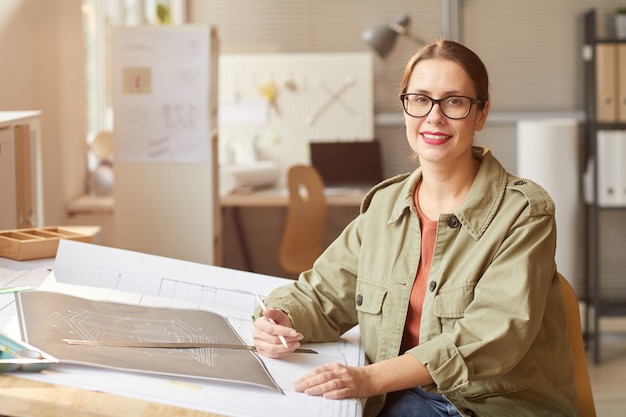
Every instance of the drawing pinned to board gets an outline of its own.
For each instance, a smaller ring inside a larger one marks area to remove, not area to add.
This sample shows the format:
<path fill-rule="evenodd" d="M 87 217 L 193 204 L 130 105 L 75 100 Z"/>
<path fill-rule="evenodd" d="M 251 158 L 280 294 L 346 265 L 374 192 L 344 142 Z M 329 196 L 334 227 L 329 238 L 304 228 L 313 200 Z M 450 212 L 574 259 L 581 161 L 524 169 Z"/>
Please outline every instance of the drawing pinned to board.
<path fill-rule="evenodd" d="M 356 79 L 353 77 L 348 77 L 345 81 L 336 91 L 332 91 L 323 81 L 320 81 L 320 85 L 329 95 L 326 101 L 316 110 L 314 114 L 306 117 L 305 119 L 305 123 L 310 126 L 314 125 L 319 118 L 332 107 L 334 103 L 338 102 L 342 104 L 342 107 L 348 109 L 351 115 L 355 116 L 355 110 L 343 102 L 341 96 L 349 89 L 356 84 Z"/>
<path fill-rule="evenodd" d="M 290 78 L 285 81 L 285 88 L 290 91 L 293 92 L 297 91 L 298 89 L 298 85 L 294 79 L 292 78 Z"/>
<path fill-rule="evenodd" d="M 268 122 L 269 102 L 261 98 L 253 97 L 247 97 L 245 98 L 238 98 L 234 100 L 221 100 L 219 105 L 218 122 L 219 126 L 265 126 Z"/>
<path fill-rule="evenodd" d="M 208 28 L 124 28 L 120 27 L 113 30 L 112 73 L 114 101 L 113 99 L 116 162 L 127 163 L 206 163 L 211 156 L 210 139 L 211 126 L 210 99 L 211 87 L 209 81 L 212 76 L 209 66 L 210 40 Z M 167 150 L 162 146 L 167 141 Z"/>
<path fill-rule="evenodd" d="M 272 82 L 267 82 L 263 83 L 258 86 L 258 90 L 262 97 L 266 99 L 269 104 L 270 108 L 274 110 L 278 116 L 280 112 L 277 102 L 278 91 L 278 87 L 275 82 L 271 81 Z"/>
<path fill-rule="evenodd" d="M 267 138 L 271 144 L 279 145 L 281 143 L 282 139 L 280 132 L 276 129 L 270 129 L 267 133 Z"/>
<path fill-rule="evenodd" d="M 173 103 L 167 103 L 163 104 L 162 109 L 164 120 L 165 128 L 178 130 L 181 129 L 187 129 L 192 130 L 196 128 L 197 120 L 199 117 L 197 106 L 192 103 L 177 102 Z"/>
<path fill-rule="evenodd" d="M 151 74 L 151 69 L 148 67 L 127 67 L 123 69 L 123 91 L 127 94 L 150 94 L 152 89 Z"/>
<path fill-rule="evenodd" d="M 166 135 L 161 137 L 150 139 L 147 143 L 147 148 L 148 156 L 155 159 L 165 159 L 170 160 L 174 157 L 170 143 L 170 138 Z"/>

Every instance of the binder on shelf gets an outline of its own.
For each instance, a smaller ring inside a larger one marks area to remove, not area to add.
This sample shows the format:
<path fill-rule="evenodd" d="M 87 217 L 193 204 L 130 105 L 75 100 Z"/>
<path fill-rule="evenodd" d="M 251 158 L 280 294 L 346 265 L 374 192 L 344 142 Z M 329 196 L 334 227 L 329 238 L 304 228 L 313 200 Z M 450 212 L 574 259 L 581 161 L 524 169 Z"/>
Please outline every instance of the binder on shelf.
<path fill-rule="evenodd" d="M 617 78 L 618 74 L 617 61 L 617 44 L 613 43 L 601 43 L 596 45 L 596 119 L 600 122 L 617 122 L 617 106 L 616 102 L 617 98 Z"/>
<path fill-rule="evenodd" d="M 618 78 L 617 80 L 618 90 L 617 94 L 618 120 L 623 123 L 626 122 L 626 43 L 620 43 L 618 46 L 618 59 L 617 70 Z"/>
<path fill-rule="evenodd" d="M 623 163 L 626 159 L 626 131 L 612 130 L 603 130 L 597 132 L 597 145 L 598 155 L 597 159 L 598 167 L 597 166 L 598 178 L 597 184 L 598 190 L 598 205 L 605 207 L 626 207 L 626 168 Z"/>

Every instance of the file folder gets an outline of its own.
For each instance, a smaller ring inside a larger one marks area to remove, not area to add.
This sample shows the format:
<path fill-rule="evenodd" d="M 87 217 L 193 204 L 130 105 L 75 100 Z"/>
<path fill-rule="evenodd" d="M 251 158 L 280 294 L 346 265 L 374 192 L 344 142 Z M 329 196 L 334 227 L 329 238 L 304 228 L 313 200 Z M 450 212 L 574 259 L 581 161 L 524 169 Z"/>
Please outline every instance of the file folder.
<path fill-rule="evenodd" d="M 626 159 L 626 131 L 612 130 L 614 131 L 598 131 L 597 135 L 598 147 L 597 169 L 598 175 L 598 205 L 605 207 L 611 207 L 626 206 L 626 168 L 624 162 Z"/>
<path fill-rule="evenodd" d="M 617 81 L 618 87 L 617 97 L 618 117 L 619 122 L 626 122 L 626 43 L 618 44 L 618 60 L 617 71 L 618 77 Z"/>
<path fill-rule="evenodd" d="M 614 43 L 601 43 L 596 45 L 596 81 L 597 85 L 596 92 L 596 119 L 600 122 L 617 122 L 617 107 L 616 103 L 617 87 L 617 76 L 618 72 L 617 63 L 617 45 Z"/>

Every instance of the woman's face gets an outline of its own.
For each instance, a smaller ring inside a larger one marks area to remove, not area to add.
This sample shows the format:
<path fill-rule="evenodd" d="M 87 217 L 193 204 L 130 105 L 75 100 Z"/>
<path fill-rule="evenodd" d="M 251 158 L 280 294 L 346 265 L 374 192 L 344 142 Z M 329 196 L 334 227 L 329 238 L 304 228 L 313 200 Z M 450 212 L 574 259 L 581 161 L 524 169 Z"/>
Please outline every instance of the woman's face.
<path fill-rule="evenodd" d="M 410 146 L 422 163 L 428 162 L 454 165 L 461 158 L 472 158 L 471 150 L 475 131 L 482 130 L 488 113 L 489 103 L 481 111 L 474 103 L 469 114 L 464 119 L 456 120 L 450 119 L 443 115 L 439 105 L 435 104 L 429 113 L 422 117 L 414 117 L 404 114 L 407 138 Z M 450 96 L 464 96 L 476 98 L 473 82 L 462 67 L 455 62 L 444 58 L 433 58 L 424 60 L 416 64 L 410 77 L 406 92 L 423 94 L 434 99 L 439 99 Z"/>

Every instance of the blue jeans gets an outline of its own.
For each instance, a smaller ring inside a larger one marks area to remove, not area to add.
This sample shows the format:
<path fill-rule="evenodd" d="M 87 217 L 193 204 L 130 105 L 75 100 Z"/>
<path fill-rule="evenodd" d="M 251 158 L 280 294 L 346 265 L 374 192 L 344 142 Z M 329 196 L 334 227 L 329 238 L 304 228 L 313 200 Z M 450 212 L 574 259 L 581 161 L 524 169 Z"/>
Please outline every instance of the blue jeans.
<path fill-rule="evenodd" d="M 459 417 L 461 416 L 454 406 L 450 403 L 441 395 L 433 394 L 416 387 L 387 394 L 385 403 L 378 417 Z"/>

